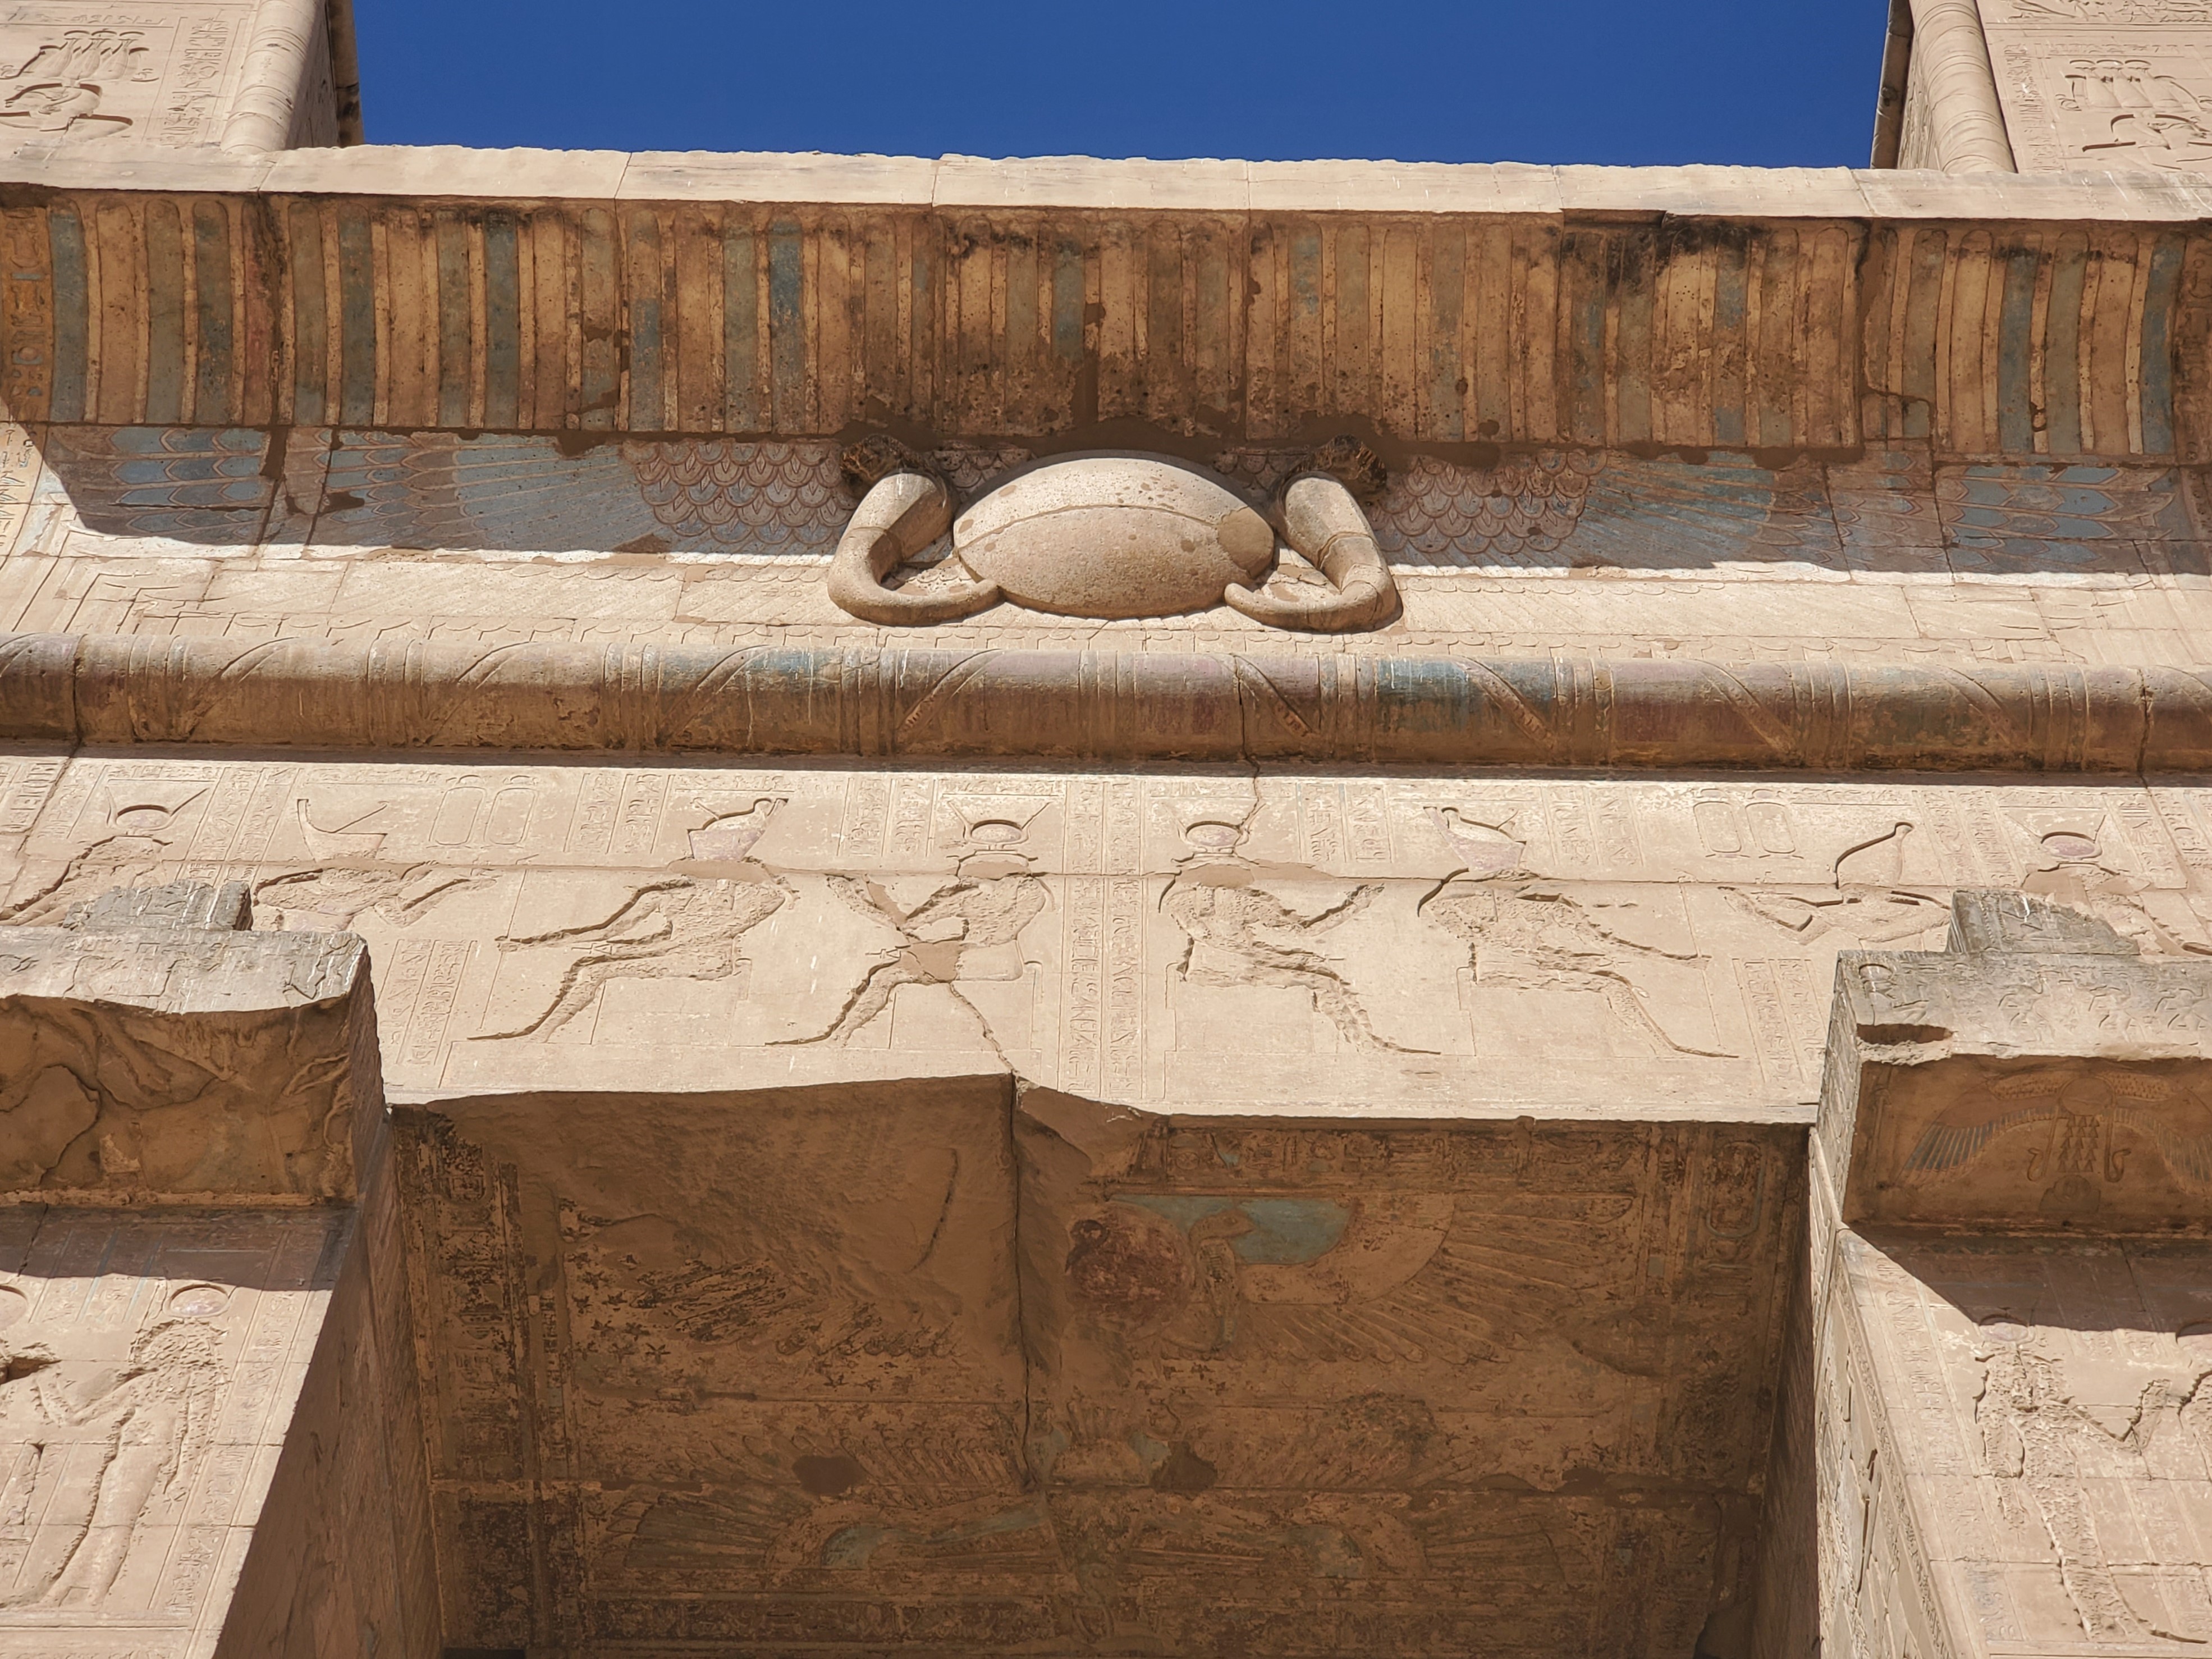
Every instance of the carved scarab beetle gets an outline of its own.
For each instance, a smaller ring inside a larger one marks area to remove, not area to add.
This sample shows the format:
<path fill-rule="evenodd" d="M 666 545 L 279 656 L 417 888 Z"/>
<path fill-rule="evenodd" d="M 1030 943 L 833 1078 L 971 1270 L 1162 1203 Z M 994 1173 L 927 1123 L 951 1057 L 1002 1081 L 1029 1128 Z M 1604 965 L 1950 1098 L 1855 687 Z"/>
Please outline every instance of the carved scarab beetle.
<path fill-rule="evenodd" d="M 955 517 L 952 490 L 927 464 L 889 439 L 875 437 L 851 447 L 843 458 L 848 475 L 866 493 L 844 532 L 827 578 L 830 597 L 847 612 L 882 624 L 927 624 L 967 616 L 1005 599 L 1036 611 L 1102 619 L 1164 617 L 1224 604 L 1272 626 L 1344 632 L 1378 626 L 1395 615 L 1398 594 L 1357 495 L 1379 491 L 1382 466 L 1364 446 L 1340 440 L 1315 452 L 1270 499 L 1249 497 L 1224 477 L 1177 459 L 1125 453 L 1055 457 L 1002 474 Z M 950 526 L 957 580 L 910 591 L 886 586 L 889 574 L 942 538 Z M 1293 584 L 1288 595 L 1266 590 L 1283 544 L 1302 556 L 1327 581 Z"/>

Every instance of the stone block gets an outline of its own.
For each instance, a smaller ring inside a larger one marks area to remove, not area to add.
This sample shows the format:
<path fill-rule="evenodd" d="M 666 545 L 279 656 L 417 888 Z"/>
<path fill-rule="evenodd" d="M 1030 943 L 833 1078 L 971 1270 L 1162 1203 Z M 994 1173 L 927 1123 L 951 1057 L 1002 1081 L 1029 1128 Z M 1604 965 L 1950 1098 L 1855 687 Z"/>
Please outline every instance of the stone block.
<path fill-rule="evenodd" d="M 1557 168 L 1522 163 L 1469 164 L 1354 161 L 1255 161 L 1247 164 L 1252 210 L 1256 214 L 1317 212 L 1519 213 L 1551 216 L 1562 210 Z"/>
<path fill-rule="evenodd" d="M 0 927 L 0 1191 L 52 1201 L 350 1198 L 382 1107 L 365 945 L 352 934 L 245 931 L 245 887 L 175 883 L 100 894 L 69 906 L 58 927 Z"/>
<path fill-rule="evenodd" d="M 2160 1231 L 2212 1222 L 2212 961 L 2142 958 L 2138 945 L 2100 918 L 2027 893 L 1966 890 L 1954 896 L 1951 948 L 1941 952 L 1845 952 L 1840 957 L 1819 1133 L 1847 1224 L 1912 1222 L 2003 1228 Z"/>
<path fill-rule="evenodd" d="M 280 194 L 453 197 L 481 196 L 502 200 L 557 198 L 598 202 L 611 202 L 618 193 L 629 157 L 618 150 L 495 149 L 447 146 L 358 145 L 348 148 L 288 150 L 271 156 L 259 187 Z"/>
<path fill-rule="evenodd" d="M 1560 209 L 1571 216 L 1697 215 L 1720 217 L 1802 218 L 1858 218 L 1868 214 L 1867 199 L 1854 174 L 1844 168 L 1771 168 L 1701 165 L 1662 167 L 1621 167 L 1570 165 L 1555 168 Z"/>
<path fill-rule="evenodd" d="M 934 203 L 943 208 L 1053 207 L 1111 210 L 1182 210 L 1242 216 L 1249 208 L 1248 163 L 1242 161 L 1103 160 L 1078 155 L 1000 161 L 949 154 L 939 160 L 934 183 Z"/>

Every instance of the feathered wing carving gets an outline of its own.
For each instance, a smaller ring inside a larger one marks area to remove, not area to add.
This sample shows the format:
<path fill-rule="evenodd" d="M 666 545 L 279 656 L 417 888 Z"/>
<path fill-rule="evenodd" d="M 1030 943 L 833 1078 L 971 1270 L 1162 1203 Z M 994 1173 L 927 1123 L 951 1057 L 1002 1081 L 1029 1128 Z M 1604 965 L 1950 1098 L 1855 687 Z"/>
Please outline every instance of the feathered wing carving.
<path fill-rule="evenodd" d="M 1937 1116 L 1923 1131 L 1905 1164 L 1908 1172 L 1933 1175 L 1962 1166 L 1979 1155 L 1993 1139 L 2011 1129 L 2071 1117 L 2099 1118 L 2130 1128 L 2152 1142 L 2178 1178 L 2191 1186 L 2212 1190 L 2212 1107 L 2191 1093 L 2179 1093 L 2162 1078 L 2130 1073 L 2109 1079 L 2110 1098 L 2078 1112 L 2061 1103 L 2060 1093 L 2078 1079 L 2037 1073 L 1959 1103 Z"/>
<path fill-rule="evenodd" d="M 324 543 L 452 550 L 685 551 L 771 557 L 828 556 L 854 506 L 839 471 L 836 447 L 827 442 L 673 440 L 578 444 L 541 436 L 428 433 L 343 434 L 331 458 L 313 539 Z"/>
<path fill-rule="evenodd" d="M 826 443 L 681 441 L 624 443 L 622 453 L 657 520 L 686 549 L 754 554 L 829 554 L 854 504 L 841 472 L 836 448 Z"/>
<path fill-rule="evenodd" d="M 2052 1121 L 2064 1115 L 2054 1098 L 2027 1105 L 1998 1109 L 1984 1117 L 1966 1116 L 1974 1109 L 1956 1109 L 1938 1117 L 1925 1128 L 1907 1160 L 1906 1170 L 1915 1173 L 1936 1174 L 1961 1166 L 1978 1156 L 1995 1137 L 2017 1127 Z"/>
<path fill-rule="evenodd" d="M 1605 567 L 1689 570 L 1723 564 L 1827 558 L 1834 545 L 1835 530 L 1816 470 L 1796 467 L 1774 471 L 1740 457 L 1715 455 L 1703 464 L 1567 449 L 1504 457 L 1491 466 L 1473 466 L 1419 456 L 1397 471 L 1373 510 L 1377 540 L 1386 557 L 1398 566 L 1521 568 Z"/>
<path fill-rule="evenodd" d="M 1525 555 L 1553 553 L 1567 541 L 1580 523 L 1593 481 L 1604 466 L 1602 456 L 1587 452 L 1547 452 L 1507 460 L 1491 469 L 1462 467 L 1420 456 L 1395 475 L 1375 513 L 1376 539 L 1385 556 L 1395 562 L 1446 565 L 1515 562 Z"/>
<path fill-rule="evenodd" d="M 2112 1121 L 2126 1125 L 2153 1141 L 2175 1175 L 2189 1186 L 2212 1190 L 2212 1129 L 2191 1135 L 2177 1124 L 2171 1112 L 2124 1105 L 2112 1111 Z"/>

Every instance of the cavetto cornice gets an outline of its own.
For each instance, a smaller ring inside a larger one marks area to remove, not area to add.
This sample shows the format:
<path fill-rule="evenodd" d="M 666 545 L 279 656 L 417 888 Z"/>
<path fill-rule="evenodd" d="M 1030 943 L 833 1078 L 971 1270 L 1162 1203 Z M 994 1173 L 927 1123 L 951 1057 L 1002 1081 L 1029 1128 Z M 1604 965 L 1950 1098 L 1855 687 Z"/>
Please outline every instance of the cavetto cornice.
<path fill-rule="evenodd" d="M 1948 668 L 1155 653 L 515 645 L 489 648 L 425 641 L 356 646 L 318 641 L 0 634 L 0 740 L 105 745 L 946 758 L 1692 770 L 2179 773 L 2212 769 L 2212 672 L 2155 668 Z"/>
<path fill-rule="evenodd" d="M 0 331 L 9 410 L 21 421 L 653 433 L 1004 437 L 1069 448 L 1103 441 L 1190 449 L 1357 431 L 1385 447 L 1595 446 L 1831 452 L 1922 438 L 1950 454 L 2201 458 L 2209 439 L 2196 405 L 2212 309 L 2203 236 L 2212 188 L 2193 179 L 2119 173 L 2055 177 L 1792 170 L 662 155 L 359 148 L 263 154 L 84 150 L 0 161 Z"/>

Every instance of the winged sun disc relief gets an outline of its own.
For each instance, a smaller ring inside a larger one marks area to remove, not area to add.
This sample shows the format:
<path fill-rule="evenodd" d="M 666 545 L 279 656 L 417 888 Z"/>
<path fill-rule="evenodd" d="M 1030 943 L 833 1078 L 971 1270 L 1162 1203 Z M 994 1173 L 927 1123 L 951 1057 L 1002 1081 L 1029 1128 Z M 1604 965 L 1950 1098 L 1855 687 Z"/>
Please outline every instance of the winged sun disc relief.
<path fill-rule="evenodd" d="M 1270 626 L 1339 633 L 1381 626 L 1397 614 L 1398 593 L 1358 497 L 1378 494 L 1385 476 L 1380 462 L 1363 447 L 1340 440 L 1316 451 L 1277 492 L 1266 513 L 1220 476 L 1170 458 L 1121 453 L 1059 457 L 1002 475 L 955 518 L 952 489 L 917 457 L 886 438 L 868 439 L 845 452 L 845 471 L 864 496 L 844 532 L 827 579 L 831 599 L 847 612 L 878 623 L 921 625 L 963 617 L 1005 600 L 1036 611 L 1103 619 L 1163 617 L 1205 610 L 1222 603 Z M 894 588 L 885 585 L 894 569 L 935 545 L 949 531 L 954 579 Z M 1322 581 L 1277 581 L 1279 548 L 1286 546 L 1319 573 Z"/>

